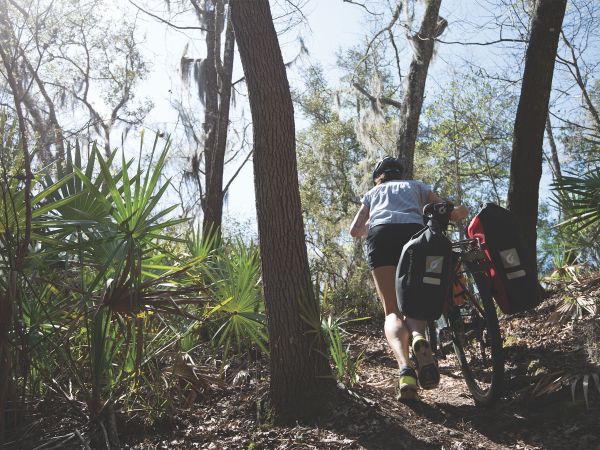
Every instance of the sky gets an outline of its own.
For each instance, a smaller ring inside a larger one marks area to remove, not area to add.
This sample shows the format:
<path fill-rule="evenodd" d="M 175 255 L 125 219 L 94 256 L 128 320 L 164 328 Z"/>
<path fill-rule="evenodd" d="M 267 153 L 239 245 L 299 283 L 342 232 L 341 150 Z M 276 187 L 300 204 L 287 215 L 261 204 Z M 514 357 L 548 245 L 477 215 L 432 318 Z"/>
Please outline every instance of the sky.
<path fill-rule="evenodd" d="M 336 55 L 339 50 L 349 48 L 364 40 L 372 28 L 362 7 L 339 0 L 297 0 L 302 2 L 302 9 L 306 21 L 279 37 L 284 61 L 290 61 L 298 54 L 301 38 L 309 52 L 296 66 L 287 72 L 292 88 L 302 88 L 299 72 L 303 66 L 316 63 L 322 65 L 331 82 L 335 84 L 339 76 L 336 67 Z M 144 123 L 152 130 L 158 129 L 177 135 L 178 118 L 172 107 L 172 102 L 179 101 L 188 104 L 195 102 L 192 90 L 182 85 L 179 67 L 182 54 L 187 44 L 186 56 L 197 58 L 203 57 L 205 53 L 202 37 L 195 31 L 178 31 L 160 24 L 157 20 L 142 12 L 137 12 L 137 19 L 144 42 L 141 46 L 151 65 L 149 77 L 142 86 L 141 93 L 153 101 L 154 107 Z M 487 7 L 487 0 L 443 0 L 440 15 L 448 20 L 449 26 L 441 39 L 450 42 L 484 42 L 498 39 L 498 32 L 491 19 L 496 12 Z M 490 46 L 467 46 L 456 44 L 438 44 L 436 54 L 430 66 L 427 83 L 426 94 L 432 99 L 436 92 L 445 89 L 454 74 L 465 67 L 465 61 L 476 61 L 480 66 L 494 67 L 498 60 L 506 59 L 506 47 Z M 248 163 L 231 186 L 224 212 L 224 226 L 237 227 L 240 222 L 256 234 L 255 212 L 251 163 Z M 249 109 L 238 106 L 244 101 L 239 101 L 233 112 L 232 121 L 249 121 Z M 175 15 L 174 21 L 181 26 L 196 26 L 194 15 L 188 14 Z M 155 9 L 144 2 L 149 11 L 164 15 L 164 0 L 156 0 Z M 411 57 L 410 51 L 406 49 L 401 52 L 403 68 L 407 67 Z M 237 54 L 234 69 L 234 80 L 243 75 Z M 296 128 L 300 129 L 306 126 L 306 121 L 296 113 Z M 276 2 L 272 2 L 273 17 L 277 17 L 283 13 Z M 280 28 L 285 25 L 285 19 L 277 18 L 276 25 Z M 549 179 L 546 174 L 541 183 L 546 187 Z M 505 31 L 503 37 L 512 37 Z M 281 4 L 285 4 L 285 0 L 277 0 Z M 198 114 L 199 122 L 202 116 Z"/>
<path fill-rule="evenodd" d="M 151 73 L 142 86 L 141 92 L 153 100 L 154 106 L 146 121 L 150 129 L 159 129 L 170 134 L 177 124 L 177 116 L 171 106 L 172 102 L 181 100 L 182 85 L 179 72 L 180 58 L 187 43 L 188 47 L 187 56 L 200 57 L 205 56 L 204 43 L 192 32 L 180 32 L 159 25 L 156 20 L 146 14 L 138 13 L 139 25 L 144 34 L 143 51 L 151 62 Z M 335 69 L 336 53 L 339 49 L 351 46 L 363 37 L 363 15 L 360 8 L 345 4 L 340 0 L 309 0 L 303 11 L 309 23 L 296 27 L 293 31 L 282 36 L 280 40 L 284 62 L 295 58 L 300 49 L 299 38 L 303 38 L 310 54 L 302 59 L 299 66 L 318 62 L 331 72 Z M 224 210 L 224 226 L 235 227 L 239 224 L 250 228 L 256 235 L 254 189 L 251 163 L 248 163 L 232 184 Z M 293 69 L 288 74 L 292 87 L 298 87 L 300 82 L 297 69 Z M 234 67 L 234 80 L 243 76 L 238 57 Z M 249 118 L 249 111 L 237 108 L 232 114 Z M 181 25 L 196 25 L 190 19 L 177 22 Z M 297 117 L 297 128 L 302 128 L 303 122 L 302 117 Z M 277 18 L 277 11 L 274 7 L 273 15 Z M 157 4 L 157 12 L 163 7 Z"/>

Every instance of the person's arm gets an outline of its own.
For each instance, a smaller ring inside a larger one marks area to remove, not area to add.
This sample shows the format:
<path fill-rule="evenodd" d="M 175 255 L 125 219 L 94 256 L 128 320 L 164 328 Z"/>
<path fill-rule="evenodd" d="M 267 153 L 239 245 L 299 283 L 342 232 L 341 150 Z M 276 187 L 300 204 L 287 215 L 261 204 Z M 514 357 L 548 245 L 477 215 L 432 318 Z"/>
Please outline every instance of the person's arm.
<path fill-rule="evenodd" d="M 362 204 L 360 208 L 354 218 L 351 224 L 350 229 L 350 235 L 353 237 L 362 237 L 367 236 L 368 232 L 367 223 L 369 216 L 369 209 L 366 205 Z"/>
<path fill-rule="evenodd" d="M 455 207 L 451 213 L 450 220 L 454 222 L 460 221 L 468 216 L 468 210 L 464 205 L 460 205 Z M 428 201 L 435 203 L 444 202 L 444 200 L 431 190 L 428 197 Z"/>
<path fill-rule="evenodd" d="M 455 207 L 451 213 L 450 220 L 454 222 L 457 222 L 467 217 L 468 216 L 468 212 L 467 208 L 463 205 L 458 205 L 460 206 Z"/>
<path fill-rule="evenodd" d="M 434 192 L 433 191 L 429 191 L 428 199 L 428 203 L 440 203 L 445 201 Z"/>

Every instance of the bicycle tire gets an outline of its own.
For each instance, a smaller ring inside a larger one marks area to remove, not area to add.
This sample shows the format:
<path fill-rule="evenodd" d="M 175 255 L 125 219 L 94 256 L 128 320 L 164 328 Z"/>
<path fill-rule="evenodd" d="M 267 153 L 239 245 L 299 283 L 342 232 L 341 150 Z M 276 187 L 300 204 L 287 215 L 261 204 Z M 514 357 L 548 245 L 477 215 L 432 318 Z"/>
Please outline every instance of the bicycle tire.
<path fill-rule="evenodd" d="M 496 310 L 486 276 L 476 264 L 464 262 L 465 268 L 463 275 L 470 280 L 470 292 L 472 299 L 478 303 L 479 308 L 470 306 L 470 301 L 461 306 L 454 305 L 446 316 L 446 320 L 452 332 L 452 341 L 455 353 L 468 388 L 477 404 L 482 405 L 490 405 L 502 394 L 504 377 L 504 354 L 501 335 Z M 464 313 L 470 307 L 469 316 Z"/>

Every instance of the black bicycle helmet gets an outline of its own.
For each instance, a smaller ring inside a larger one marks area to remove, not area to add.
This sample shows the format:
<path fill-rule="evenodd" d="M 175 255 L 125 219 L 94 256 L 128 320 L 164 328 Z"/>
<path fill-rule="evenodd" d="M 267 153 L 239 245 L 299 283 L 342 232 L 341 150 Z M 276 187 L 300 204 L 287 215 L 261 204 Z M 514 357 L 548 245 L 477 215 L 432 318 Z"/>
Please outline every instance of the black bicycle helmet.
<path fill-rule="evenodd" d="M 387 156 L 378 162 L 376 165 L 372 175 L 373 183 L 375 183 L 376 178 L 385 173 L 392 173 L 402 175 L 404 169 L 399 159 L 394 157 Z"/>

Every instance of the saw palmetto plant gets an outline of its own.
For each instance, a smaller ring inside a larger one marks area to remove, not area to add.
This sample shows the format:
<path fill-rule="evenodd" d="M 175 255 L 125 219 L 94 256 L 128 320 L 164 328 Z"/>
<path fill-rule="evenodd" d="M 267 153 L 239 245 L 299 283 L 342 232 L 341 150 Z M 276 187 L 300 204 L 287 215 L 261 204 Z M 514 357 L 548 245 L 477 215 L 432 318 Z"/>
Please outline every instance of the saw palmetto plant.
<path fill-rule="evenodd" d="M 197 365 L 189 352 L 199 344 L 198 328 L 205 322 L 214 322 L 214 342 L 228 352 L 245 349 L 247 340 L 266 351 L 262 298 L 260 294 L 260 267 L 257 248 L 240 243 L 216 242 L 212 233 L 188 232 L 188 219 L 174 216 L 175 206 L 164 206 L 170 181 L 163 176 L 170 144 L 156 138 L 152 144 L 148 168 L 125 158 L 125 153 L 115 151 L 107 157 L 94 145 L 84 149 L 78 146 L 67 149 L 65 159 L 35 174 L 31 192 L 30 244 L 22 271 L 15 270 L 14 254 L 27 226 L 21 164 L 13 130 L 3 121 L 0 180 L 0 418 L 18 423 L 17 410 L 27 410 L 27 399 L 59 394 L 81 417 L 111 434 L 111 415 L 115 408 L 138 411 L 145 408 L 168 414 L 175 405 L 190 404 L 193 395 L 182 402 L 172 394 L 187 386 L 191 393 L 222 383 Z"/>

